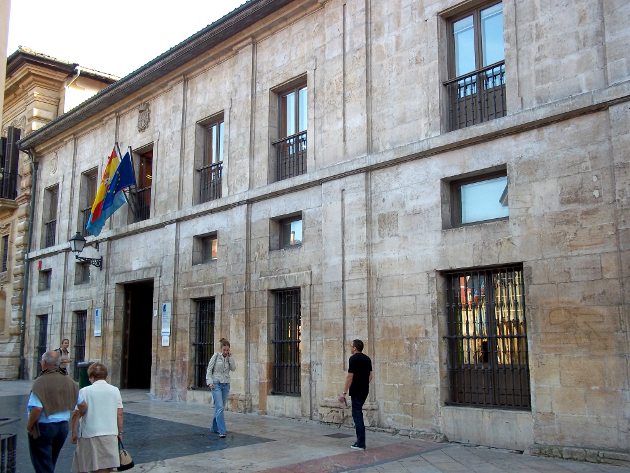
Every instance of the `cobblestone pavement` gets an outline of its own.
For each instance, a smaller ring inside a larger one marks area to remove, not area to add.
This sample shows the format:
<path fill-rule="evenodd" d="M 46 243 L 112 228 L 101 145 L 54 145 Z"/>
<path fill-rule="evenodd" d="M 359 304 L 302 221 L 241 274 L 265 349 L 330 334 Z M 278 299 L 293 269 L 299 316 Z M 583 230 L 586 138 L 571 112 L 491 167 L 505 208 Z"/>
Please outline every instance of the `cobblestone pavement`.
<path fill-rule="evenodd" d="M 227 438 L 221 439 L 209 431 L 213 412 L 209 406 L 151 400 L 146 391 L 122 391 L 125 412 L 124 441 L 136 464 L 133 472 L 169 473 L 208 472 L 325 473 L 331 472 L 456 473 L 482 472 L 487 473 L 511 472 L 524 473 L 547 472 L 551 473 L 630 472 L 630 468 L 536 457 L 501 450 L 447 443 L 434 443 L 367 431 L 368 450 L 364 451 L 353 451 L 348 448 L 354 441 L 354 430 L 329 426 L 307 421 L 296 421 L 256 415 L 226 412 Z M 18 432 L 18 473 L 32 473 L 25 430 L 26 418 L 25 409 L 31 381 L 0 381 L 0 417 L 21 418 L 17 421 L 2 428 L 2 432 Z M 69 472 L 74 448 L 68 440 L 64 446 L 57 467 L 56 472 Z"/>

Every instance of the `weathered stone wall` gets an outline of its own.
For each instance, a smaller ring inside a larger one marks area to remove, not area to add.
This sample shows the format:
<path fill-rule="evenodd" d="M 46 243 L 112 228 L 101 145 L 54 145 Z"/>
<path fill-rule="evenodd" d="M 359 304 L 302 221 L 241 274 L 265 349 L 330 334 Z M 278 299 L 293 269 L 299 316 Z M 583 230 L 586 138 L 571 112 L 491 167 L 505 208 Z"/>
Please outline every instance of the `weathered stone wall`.
<path fill-rule="evenodd" d="M 348 424 L 349 416 L 336 400 L 344 385 L 351 340 L 362 338 L 375 370 L 366 415 L 370 426 L 522 450 L 533 444 L 573 446 L 628 452 L 629 383 L 627 309 L 628 166 L 630 77 L 622 50 L 630 41 L 618 16 L 629 12 L 625 2 L 577 2 L 561 6 L 544 2 L 504 2 L 508 116 L 450 133 L 445 133 L 446 19 L 461 2 L 450 0 L 410 2 L 309 1 L 291 5 L 146 88 L 37 150 L 41 162 L 31 264 L 53 269 L 53 289 L 39 294 L 35 276 L 30 283 L 29 350 L 35 349 L 35 315 L 51 310 L 51 341 L 72 333 L 72 308 L 89 307 L 88 359 L 103 359 L 112 366 L 112 381 L 120 380 L 124 284 L 153 279 L 153 309 L 171 301 L 173 318 L 170 346 L 160 346 L 160 317 L 153 317 L 151 392 L 164 399 L 209 402 L 208 392 L 193 390 L 195 300 L 215 297 L 215 347 L 221 337 L 229 338 L 238 366 L 232 377 L 230 409 Z M 446 336 L 445 270 L 499 265 L 523 263 L 532 411 L 512 411 L 449 406 Z M 116 212 L 99 237 L 104 266 L 86 286 L 74 286 L 75 259 L 63 249 L 78 224 L 80 174 L 98 165 L 101 173 L 115 140 L 136 150 L 152 144 L 154 153 L 151 219 L 132 224 L 126 207 Z M 272 290 L 301 288 L 301 397 L 272 395 Z M 507 169 L 510 219 L 449 229 L 448 179 L 492 169 Z M 308 88 L 308 173 L 274 183 L 274 141 L 277 137 L 277 93 L 283 86 L 305 78 Z M 225 125 L 222 199 L 197 205 L 196 189 L 200 123 L 222 114 Z M 58 182 L 60 189 L 58 246 L 40 249 L 43 189 Z M 271 249 L 275 219 L 298 213 L 303 218 L 303 242 L 298 247 Z M 194 265 L 195 237 L 217 232 L 218 260 Z M 103 337 L 92 337 L 93 308 L 104 308 Z M 152 115 L 145 131 L 138 128 L 138 106 L 148 102 Z"/>

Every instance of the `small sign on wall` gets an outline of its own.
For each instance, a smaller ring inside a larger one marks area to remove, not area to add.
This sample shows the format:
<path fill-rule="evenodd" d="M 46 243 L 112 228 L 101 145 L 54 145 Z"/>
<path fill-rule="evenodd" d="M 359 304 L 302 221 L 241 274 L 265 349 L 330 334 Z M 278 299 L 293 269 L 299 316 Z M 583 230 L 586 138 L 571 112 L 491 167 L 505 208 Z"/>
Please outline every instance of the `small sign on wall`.
<path fill-rule="evenodd" d="M 100 337 L 101 335 L 102 319 L 102 309 L 98 308 L 100 309 L 95 309 L 94 330 L 94 337 Z"/>
<path fill-rule="evenodd" d="M 171 303 L 162 303 L 162 321 L 161 336 L 171 336 Z"/>
<path fill-rule="evenodd" d="M 164 347 L 168 347 L 170 344 L 170 336 L 162 336 L 162 346 Z"/>

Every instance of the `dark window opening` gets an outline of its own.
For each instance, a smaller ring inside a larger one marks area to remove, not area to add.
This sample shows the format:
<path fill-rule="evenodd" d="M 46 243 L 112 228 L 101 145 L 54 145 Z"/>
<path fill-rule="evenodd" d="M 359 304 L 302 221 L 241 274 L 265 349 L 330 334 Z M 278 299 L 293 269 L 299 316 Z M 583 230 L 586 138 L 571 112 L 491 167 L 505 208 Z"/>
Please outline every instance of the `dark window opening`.
<path fill-rule="evenodd" d="M 528 360 L 524 294 L 523 269 L 519 266 L 492 268 L 450 272 L 445 275 L 447 284 L 448 362 L 450 393 L 448 404 L 484 407 L 498 407 L 530 410 L 530 377 Z"/>
<path fill-rule="evenodd" d="M 274 292 L 274 327 L 273 332 L 274 336 L 273 343 L 274 358 L 273 365 L 273 394 L 280 394 L 301 395 L 301 313 L 300 288 L 295 289 L 280 290 Z"/>
<path fill-rule="evenodd" d="M 77 382 L 79 378 L 79 371 L 78 364 L 85 361 L 86 339 L 87 317 L 87 311 L 77 311 L 75 314 L 75 330 L 74 353 L 73 361 L 74 365 L 74 378 Z"/>
<path fill-rule="evenodd" d="M 150 218 L 152 174 L 153 148 L 139 155 L 139 173 L 137 195 L 137 221 L 142 221 Z"/>
<path fill-rule="evenodd" d="M 210 298 L 197 301 L 197 309 L 195 329 L 195 340 L 193 344 L 195 365 L 194 384 L 194 388 L 207 388 L 206 381 L 206 372 L 207 366 L 214 352 L 214 328 L 215 298 Z"/>
<path fill-rule="evenodd" d="M 10 236 L 6 235 L 2 237 L 2 272 L 6 272 L 8 268 L 8 264 L 9 244 L 9 237 Z"/>
<path fill-rule="evenodd" d="M 37 315 L 38 329 L 38 344 L 36 348 L 37 350 L 37 364 L 34 370 L 39 374 L 41 367 L 39 362 L 44 354 L 47 350 L 47 335 L 48 315 L 47 314 L 43 315 Z"/>

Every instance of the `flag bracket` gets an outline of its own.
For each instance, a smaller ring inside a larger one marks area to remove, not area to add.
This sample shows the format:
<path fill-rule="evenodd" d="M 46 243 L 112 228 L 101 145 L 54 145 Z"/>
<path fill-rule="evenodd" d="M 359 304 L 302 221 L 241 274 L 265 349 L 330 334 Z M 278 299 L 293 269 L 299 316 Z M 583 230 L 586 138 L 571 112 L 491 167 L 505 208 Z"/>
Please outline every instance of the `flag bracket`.
<path fill-rule="evenodd" d="M 103 257 L 97 258 L 93 258 L 78 256 L 83 251 L 86 241 L 79 231 L 69 240 L 71 251 L 75 254 L 75 258 L 80 261 L 86 262 L 102 270 L 102 265 Z M 97 243 L 97 251 L 98 249 L 98 241 Z"/>

